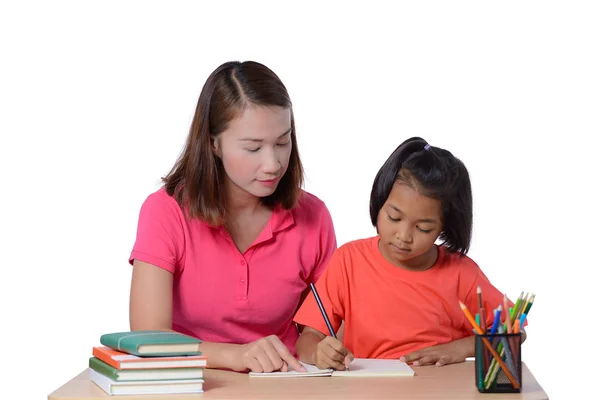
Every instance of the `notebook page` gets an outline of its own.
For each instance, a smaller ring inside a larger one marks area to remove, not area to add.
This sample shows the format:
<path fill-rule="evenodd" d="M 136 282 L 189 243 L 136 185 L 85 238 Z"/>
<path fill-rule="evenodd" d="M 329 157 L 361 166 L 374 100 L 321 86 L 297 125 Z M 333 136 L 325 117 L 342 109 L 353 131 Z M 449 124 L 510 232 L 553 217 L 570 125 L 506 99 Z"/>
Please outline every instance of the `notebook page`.
<path fill-rule="evenodd" d="M 397 359 L 375 359 L 355 358 L 350 365 L 349 371 L 333 371 L 332 375 L 336 377 L 339 376 L 357 377 L 364 376 L 414 376 L 414 370 L 407 364 Z"/>

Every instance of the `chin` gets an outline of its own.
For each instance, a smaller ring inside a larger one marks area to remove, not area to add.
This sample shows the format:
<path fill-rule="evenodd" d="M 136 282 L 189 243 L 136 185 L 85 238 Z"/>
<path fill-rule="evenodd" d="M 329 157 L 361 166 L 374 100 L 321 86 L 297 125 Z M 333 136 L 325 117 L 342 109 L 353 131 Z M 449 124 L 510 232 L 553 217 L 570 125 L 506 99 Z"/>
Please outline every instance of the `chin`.
<path fill-rule="evenodd" d="M 270 188 L 263 187 L 265 188 L 260 188 L 252 187 L 254 188 L 249 188 L 248 192 L 253 195 L 260 198 L 267 197 L 271 195 L 276 191 L 277 187 L 275 186 Z"/>

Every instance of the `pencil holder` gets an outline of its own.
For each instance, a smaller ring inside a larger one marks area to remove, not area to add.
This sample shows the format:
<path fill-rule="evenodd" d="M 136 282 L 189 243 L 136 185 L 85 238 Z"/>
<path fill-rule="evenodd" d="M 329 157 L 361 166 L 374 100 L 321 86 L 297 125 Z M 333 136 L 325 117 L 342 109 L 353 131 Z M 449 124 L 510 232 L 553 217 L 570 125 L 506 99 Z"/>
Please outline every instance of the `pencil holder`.
<path fill-rule="evenodd" d="M 504 333 L 502 334 L 493 334 L 475 335 L 475 382 L 480 393 L 521 393 L 522 381 L 521 356 L 521 333 L 510 334 Z"/>

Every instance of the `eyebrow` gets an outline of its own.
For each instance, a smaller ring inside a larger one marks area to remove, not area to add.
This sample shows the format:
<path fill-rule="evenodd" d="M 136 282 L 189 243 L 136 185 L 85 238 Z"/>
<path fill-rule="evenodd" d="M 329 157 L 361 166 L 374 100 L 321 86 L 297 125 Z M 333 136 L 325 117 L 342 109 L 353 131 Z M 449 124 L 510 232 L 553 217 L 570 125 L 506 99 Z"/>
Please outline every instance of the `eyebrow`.
<path fill-rule="evenodd" d="M 431 223 L 435 223 L 438 221 L 435 219 L 423 218 L 425 219 L 420 219 L 416 222 Z M 389 204 L 389 207 L 402 214 L 404 213 L 400 210 L 400 209 L 395 206 L 391 204 Z"/>
<path fill-rule="evenodd" d="M 238 139 L 238 141 L 242 141 L 255 142 L 259 143 L 263 142 L 263 139 L 249 138 L 240 138 L 242 139 Z M 282 138 L 291 132 L 292 128 L 290 127 L 287 131 L 282 134 L 277 138 L 278 140 Z"/>

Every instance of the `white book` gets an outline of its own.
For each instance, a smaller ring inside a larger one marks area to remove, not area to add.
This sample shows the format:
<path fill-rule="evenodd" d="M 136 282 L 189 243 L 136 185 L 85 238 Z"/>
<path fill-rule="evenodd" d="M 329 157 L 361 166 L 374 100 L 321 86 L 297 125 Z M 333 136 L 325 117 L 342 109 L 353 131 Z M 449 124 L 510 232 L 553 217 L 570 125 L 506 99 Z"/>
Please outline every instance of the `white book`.
<path fill-rule="evenodd" d="M 203 392 L 203 379 L 175 380 L 143 381 L 115 381 L 89 368 L 90 378 L 93 382 L 105 392 L 110 395 L 150 394 L 169 394 L 198 393 Z"/>
<path fill-rule="evenodd" d="M 355 358 L 351 364 L 348 371 L 339 371 L 331 369 L 319 369 L 313 365 L 300 362 L 307 370 L 307 372 L 288 371 L 284 372 L 279 371 L 267 373 L 258 373 L 250 372 L 250 377 L 263 377 L 267 378 L 284 377 L 301 377 L 322 376 L 345 377 L 385 377 L 414 376 L 414 370 L 407 364 L 397 359 L 377 359 Z"/>

